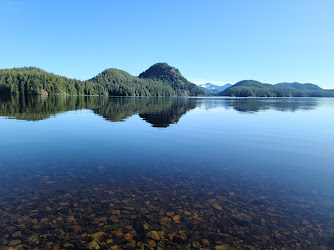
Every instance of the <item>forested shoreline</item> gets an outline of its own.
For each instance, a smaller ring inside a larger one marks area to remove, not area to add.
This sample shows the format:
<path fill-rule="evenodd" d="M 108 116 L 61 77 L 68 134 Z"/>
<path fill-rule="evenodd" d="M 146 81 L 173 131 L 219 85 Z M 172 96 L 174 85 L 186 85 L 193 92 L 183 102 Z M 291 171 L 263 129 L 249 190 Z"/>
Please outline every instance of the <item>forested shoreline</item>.
<path fill-rule="evenodd" d="M 304 84 L 293 82 L 295 83 L 280 83 L 272 85 L 273 84 L 267 84 L 252 80 L 244 80 L 235 84 L 221 92 L 216 95 L 219 96 L 242 97 L 334 97 L 334 90 L 329 90 L 323 89 L 318 86 L 314 84 L 308 83 Z"/>
<path fill-rule="evenodd" d="M 156 63 L 137 77 L 130 74 L 125 71 L 112 68 L 105 70 L 93 78 L 84 81 L 65 77 L 50 73 L 38 68 L 30 67 L 7 69 L 0 70 L 0 95 L 77 95 L 130 96 L 195 96 L 214 95 L 209 91 L 205 91 L 182 76 L 179 70 L 170 66 L 166 63 Z M 254 80 L 243 80 L 233 85 L 219 93 L 215 96 L 244 97 L 334 97 L 334 90 L 329 90 L 323 89 L 316 85 L 309 83 L 303 84 L 294 82 L 294 83 L 265 84 Z"/>
<path fill-rule="evenodd" d="M 116 69 L 108 69 L 89 80 L 84 81 L 68 78 L 50 73 L 38 68 L 30 67 L 7 69 L 0 70 L 0 94 L 5 95 L 99 95 L 122 96 L 197 96 L 204 95 L 204 92 L 194 84 L 188 81 L 182 76 L 178 70 L 165 63 L 158 63 L 146 70 L 152 73 L 148 76 L 135 77 L 124 71 Z"/>

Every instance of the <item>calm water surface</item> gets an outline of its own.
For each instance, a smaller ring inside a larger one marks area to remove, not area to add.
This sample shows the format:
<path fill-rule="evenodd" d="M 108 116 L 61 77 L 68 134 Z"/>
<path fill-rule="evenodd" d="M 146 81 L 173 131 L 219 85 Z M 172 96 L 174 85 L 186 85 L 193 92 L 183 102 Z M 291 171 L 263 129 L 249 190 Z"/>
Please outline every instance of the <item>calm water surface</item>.
<path fill-rule="evenodd" d="M 334 99 L 314 98 L 155 98 L 62 97 L 0 97 L 0 249 L 190 249 L 334 249 Z"/>

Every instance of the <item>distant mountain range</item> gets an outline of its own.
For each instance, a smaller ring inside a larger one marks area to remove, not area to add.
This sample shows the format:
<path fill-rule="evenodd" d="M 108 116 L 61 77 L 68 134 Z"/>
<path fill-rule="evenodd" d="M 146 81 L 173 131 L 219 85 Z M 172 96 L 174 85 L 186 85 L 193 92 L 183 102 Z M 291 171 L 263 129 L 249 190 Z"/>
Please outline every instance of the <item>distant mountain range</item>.
<path fill-rule="evenodd" d="M 253 80 L 243 80 L 233 85 L 227 84 L 220 86 L 209 83 L 198 86 L 190 82 L 182 76 L 179 70 L 165 63 L 156 63 L 137 77 L 130 74 L 124 71 L 112 68 L 105 70 L 91 79 L 84 81 L 68 78 L 50 73 L 38 68 L 30 67 L 7 69 L 0 70 L 0 95 L 98 95 L 121 96 L 219 96 L 246 97 L 334 97 L 334 90 L 325 90 L 316 85 L 309 83 L 304 84 L 298 83 L 280 83 L 272 85 Z"/>
<path fill-rule="evenodd" d="M 258 81 L 250 80 L 243 80 L 220 92 L 216 95 L 219 96 L 245 97 L 334 97 L 334 90 L 329 90 L 323 89 L 318 86 L 314 84 L 308 83 L 303 84 L 295 82 L 293 83 L 280 83 L 272 85 L 273 84 L 265 84 Z"/>
<path fill-rule="evenodd" d="M 232 85 L 228 83 L 222 86 L 215 85 L 210 83 L 205 83 L 207 84 L 198 85 L 205 93 L 207 95 L 212 95 L 210 96 L 216 95 L 222 91 L 232 86 Z"/>

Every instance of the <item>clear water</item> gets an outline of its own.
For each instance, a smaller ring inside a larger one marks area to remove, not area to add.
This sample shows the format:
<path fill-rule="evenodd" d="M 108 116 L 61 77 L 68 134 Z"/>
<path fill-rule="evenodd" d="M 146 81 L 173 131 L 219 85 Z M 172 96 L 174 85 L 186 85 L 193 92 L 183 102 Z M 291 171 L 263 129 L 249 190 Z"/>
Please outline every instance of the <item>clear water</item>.
<path fill-rule="evenodd" d="M 197 98 L 113 97 L 55 97 L 0 97 L 0 248 L 38 249 L 182 249 L 186 248 L 223 249 L 334 249 L 334 99 L 318 98 Z"/>

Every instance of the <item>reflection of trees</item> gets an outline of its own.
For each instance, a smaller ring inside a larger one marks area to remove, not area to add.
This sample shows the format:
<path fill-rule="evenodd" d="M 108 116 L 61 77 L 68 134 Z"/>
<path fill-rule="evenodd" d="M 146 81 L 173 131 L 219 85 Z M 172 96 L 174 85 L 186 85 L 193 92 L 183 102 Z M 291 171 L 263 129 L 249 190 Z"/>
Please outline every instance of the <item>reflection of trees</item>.
<path fill-rule="evenodd" d="M 165 97 L 112 97 L 96 96 L 94 97 L 82 96 L 10 96 L 6 97 L 0 96 L 0 115 L 19 120 L 36 121 L 50 118 L 52 116 L 62 112 L 81 109 L 89 109 L 111 122 L 123 121 L 130 116 L 137 114 L 143 119 L 155 127 L 168 127 L 170 124 L 177 123 L 182 115 L 198 106 L 204 107 L 207 109 L 219 107 L 230 107 L 240 112 L 257 112 L 270 109 L 282 111 L 291 111 L 315 109 L 319 104 L 319 99 L 313 98 L 212 98 L 200 98 L 196 99 Z"/>
<path fill-rule="evenodd" d="M 5 116 L 10 118 L 31 121 L 36 121 L 46 119 L 58 113 L 72 110 L 85 109 L 91 109 L 95 113 L 102 116 L 107 120 L 113 122 L 121 121 L 135 114 L 139 114 L 143 119 L 150 123 L 155 127 L 166 127 L 170 124 L 177 122 L 181 116 L 191 109 L 195 108 L 196 104 L 193 99 L 178 98 L 148 97 L 139 97 L 135 98 L 117 97 L 111 98 L 99 96 L 94 97 L 78 96 L 11 96 L 9 97 L 0 97 L 0 116 Z"/>
<path fill-rule="evenodd" d="M 271 109 L 279 111 L 289 111 L 291 112 L 299 110 L 306 110 L 315 109 L 319 104 L 319 100 L 315 98 L 239 98 L 234 99 L 225 99 L 228 105 L 234 109 L 241 112 L 257 112 L 265 110 Z"/>
<path fill-rule="evenodd" d="M 43 120 L 48 118 L 59 113 L 72 110 L 85 109 L 93 107 L 97 102 L 96 98 L 89 100 L 89 98 L 82 96 L 49 96 L 51 97 L 43 96 L 27 96 L 22 95 L 18 96 L 0 97 L 0 116 L 6 116 L 15 119 L 21 120 L 34 121 Z"/>
<path fill-rule="evenodd" d="M 147 110 L 142 110 L 139 116 L 149 123 L 150 123 L 155 127 L 167 127 L 171 124 L 177 123 L 182 115 L 186 113 L 187 111 L 196 107 L 196 103 L 193 99 L 167 98 L 163 102 L 163 108 L 152 110 L 153 109 Z M 153 105 L 153 107 L 159 107 L 159 105 Z M 161 103 L 160 106 L 161 108 Z"/>
<path fill-rule="evenodd" d="M 122 121 L 126 118 L 135 114 L 139 114 L 139 116 L 155 127 L 168 127 L 169 124 L 176 123 L 182 115 L 186 113 L 187 111 L 196 107 L 196 104 L 194 100 L 182 98 L 178 98 L 150 97 L 139 97 L 135 98 L 113 98 L 106 99 L 108 101 L 102 100 L 97 107 L 93 109 L 94 112 L 102 116 L 106 119 L 113 122 L 118 121 Z"/>

